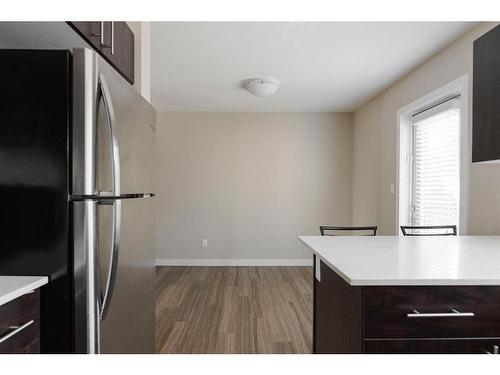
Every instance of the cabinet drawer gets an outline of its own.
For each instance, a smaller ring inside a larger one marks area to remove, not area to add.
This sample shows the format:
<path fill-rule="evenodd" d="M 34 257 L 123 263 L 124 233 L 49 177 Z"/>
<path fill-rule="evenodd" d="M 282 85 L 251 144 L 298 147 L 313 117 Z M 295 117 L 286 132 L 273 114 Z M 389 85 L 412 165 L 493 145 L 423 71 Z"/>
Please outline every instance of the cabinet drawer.
<path fill-rule="evenodd" d="M 365 338 L 429 338 L 478 337 L 500 337 L 500 287 L 494 286 L 436 286 L 424 287 L 368 287 L 364 289 Z"/>
<path fill-rule="evenodd" d="M 40 330 L 39 315 L 39 292 L 37 289 L 35 292 L 24 295 L 4 305 L 0 306 L 0 342 L 0 353 L 4 354 L 25 353 L 34 353 L 39 352 L 39 334 Z"/>
<path fill-rule="evenodd" d="M 364 341 L 364 352 L 370 354 L 486 354 L 495 352 L 495 346 L 500 347 L 500 338 L 491 338 L 485 339 L 481 338 L 479 339 L 391 339 L 376 339 Z"/>

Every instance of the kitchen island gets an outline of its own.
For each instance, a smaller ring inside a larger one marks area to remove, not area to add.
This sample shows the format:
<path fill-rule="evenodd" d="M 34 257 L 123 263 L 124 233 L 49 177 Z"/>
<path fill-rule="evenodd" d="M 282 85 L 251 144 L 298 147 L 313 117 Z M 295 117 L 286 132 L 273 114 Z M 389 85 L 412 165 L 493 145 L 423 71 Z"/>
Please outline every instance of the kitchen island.
<path fill-rule="evenodd" d="M 496 353 L 500 344 L 500 243 L 500 236 L 449 236 L 445 237 L 353 236 L 338 237 L 300 236 L 300 240 L 312 249 L 314 256 L 314 292 L 313 353 Z"/>

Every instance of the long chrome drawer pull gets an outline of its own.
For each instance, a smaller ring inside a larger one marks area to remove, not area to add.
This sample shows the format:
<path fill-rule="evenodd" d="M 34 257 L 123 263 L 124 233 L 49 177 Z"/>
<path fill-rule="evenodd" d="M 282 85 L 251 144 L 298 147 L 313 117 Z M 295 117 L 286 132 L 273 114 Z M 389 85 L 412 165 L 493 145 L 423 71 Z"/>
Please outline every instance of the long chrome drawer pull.
<path fill-rule="evenodd" d="M 487 354 L 499 354 L 499 347 L 498 345 L 494 345 L 493 348 L 493 353 L 485 349 L 483 349 L 483 352 Z"/>
<path fill-rule="evenodd" d="M 455 309 L 452 309 L 451 312 L 443 313 L 421 313 L 417 310 L 413 310 L 413 312 L 411 313 L 407 313 L 407 317 L 410 318 L 430 318 L 451 317 L 473 317 L 475 314 L 472 312 L 460 312 Z"/>
<path fill-rule="evenodd" d="M 8 327 L 13 330 L 11 331 L 0 338 L 0 343 L 2 343 L 23 330 L 35 322 L 32 320 L 20 326 L 14 326 Z"/>

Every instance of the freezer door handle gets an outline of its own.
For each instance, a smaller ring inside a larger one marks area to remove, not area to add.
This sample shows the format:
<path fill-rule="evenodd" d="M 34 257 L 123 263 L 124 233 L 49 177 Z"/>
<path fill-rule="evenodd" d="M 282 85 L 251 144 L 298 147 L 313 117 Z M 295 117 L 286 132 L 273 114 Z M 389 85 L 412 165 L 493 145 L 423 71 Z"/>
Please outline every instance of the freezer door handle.
<path fill-rule="evenodd" d="M 105 319 L 113 293 L 117 270 L 120 243 L 121 223 L 121 201 L 117 200 L 113 202 L 113 218 L 111 246 L 111 252 L 109 265 L 107 279 L 103 295 L 101 296 L 100 311 L 100 320 Z M 120 165 L 116 123 L 113 105 L 107 83 L 104 75 L 100 72 L 98 82 L 107 116 L 109 127 L 109 132 L 111 140 L 112 168 L 112 191 L 108 193 L 113 196 L 120 196 Z"/>
<path fill-rule="evenodd" d="M 109 127 L 109 132 L 111 140 L 112 166 L 112 192 L 106 192 L 110 195 L 120 195 L 120 163 L 118 142 L 117 135 L 116 119 L 115 116 L 114 109 L 106 80 L 103 74 L 100 72 L 98 81 L 101 94 L 105 109 Z"/>

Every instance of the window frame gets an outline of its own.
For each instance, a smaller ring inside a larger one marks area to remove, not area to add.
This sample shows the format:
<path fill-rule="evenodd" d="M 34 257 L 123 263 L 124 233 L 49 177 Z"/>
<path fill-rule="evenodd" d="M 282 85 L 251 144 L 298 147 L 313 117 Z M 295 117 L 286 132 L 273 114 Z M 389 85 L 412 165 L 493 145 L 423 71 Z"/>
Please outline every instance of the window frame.
<path fill-rule="evenodd" d="M 469 114 L 469 76 L 466 74 L 453 81 L 399 109 L 397 113 L 397 161 L 396 196 L 396 233 L 400 234 L 400 225 L 411 225 L 411 219 L 410 204 L 412 200 L 413 191 L 412 186 L 413 160 L 411 160 L 413 153 L 413 122 L 412 115 L 441 102 L 453 96 L 460 95 L 459 101 L 460 115 L 460 196 L 458 234 L 464 235 L 468 233 L 469 191 L 471 152 L 471 128 Z"/>

